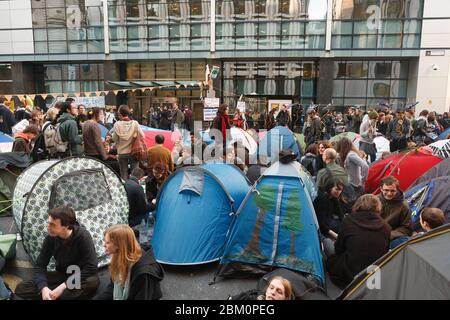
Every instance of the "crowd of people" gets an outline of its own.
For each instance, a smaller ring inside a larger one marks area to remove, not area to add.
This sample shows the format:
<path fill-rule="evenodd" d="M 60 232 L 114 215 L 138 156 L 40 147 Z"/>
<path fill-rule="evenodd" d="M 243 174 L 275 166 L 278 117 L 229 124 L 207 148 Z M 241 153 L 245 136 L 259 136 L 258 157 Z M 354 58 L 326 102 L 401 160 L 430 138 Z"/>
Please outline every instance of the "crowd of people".
<path fill-rule="evenodd" d="M 381 181 L 379 195 L 365 194 L 364 186 L 368 176 L 369 165 L 376 160 L 377 149 L 373 139 L 382 134 L 390 140 L 390 153 L 431 143 L 437 140 L 438 135 L 450 126 L 449 113 L 441 115 L 423 110 L 416 119 L 413 109 L 393 111 L 387 108 L 378 109 L 370 108 L 365 112 L 358 108 L 350 107 L 345 115 L 327 108 L 320 110 L 308 108 L 302 130 L 307 148 L 297 157 L 316 184 L 319 196 L 313 202 L 317 218 L 326 261 L 326 269 L 333 282 L 342 287 L 349 284 L 355 276 L 387 252 L 397 247 L 414 236 L 411 213 L 397 179 L 389 175 Z M 16 123 L 25 119 L 29 122 L 15 137 L 13 151 L 25 152 L 37 159 L 86 155 L 99 159 L 115 169 L 123 180 L 130 204 L 129 225 L 114 226 L 104 231 L 105 250 L 112 258 L 110 266 L 111 284 L 100 297 L 119 299 L 158 299 L 162 295 L 159 285 L 164 275 L 161 267 L 155 260 L 150 248 L 143 249 L 137 241 L 139 230 L 135 228 L 150 217 L 155 208 L 159 190 L 169 175 L 182 166 L 198 164 L 205 160 L 195 153 L 196 147 L 203 152 L 207 147 L 200 136 L 191 131 L 191 147 L 185 149 L 179 141 L 172 151 L 164 147 L 164 135 L 156 135 L 156 144 L 147 150 L 147 160 L 141 161 L 132 155 L 134 139 L 145 136 L 139 124 L 132 116 L 132 110 L 126 105 L 121 105 L 117 111 L 95 108 L 88 110 L 75 104 L 72 98 L 64 102 L 58 102 L 44 114 L 40 111 L 18 110 L 14 114 L 4 105 L 0 106 L 0 130 L 10 135 Z M 37 263 L 39 268 L 33 281 L 18 285 L 15 295 L 25 298 L 40 298 L 44 300 L 90 298 L 98 287 L 95 250 L 90 235 L 78 224 L 72 208 L 63 206 L 50 210 L 47 236 Z M 226 143 L 231 126 L 249 130 L 253 126 L 246 116 L 238 110 L 230 117 L 228 105 L 221 105 L 211 127 L 221 133 L 223 140 L 223 154 L 215 155 L 235 164 L 254 182 L 266 164 L 248 162 L 248 154 L 238 158 L 237 143 L 231 146 Z M 183 111 L 175 104 L 172 109 L 150 109 L 146 119 L 150 126 L 168 130 L 186 129 L 192 131 L 192 111 L 186 106 Z M 292 289 L 288 280 L 274 277 L 266 291 L 264 299 L 292 299 Z M 427 232 L 445 223 L 443 211 L 437 208 L 426 208 L 421 215 L 420 226 L 423 232 Z M 269 130 L 277 126 L 289 127 L 292 121 L 288 106 L 284 105 L 280 110 L 273 109 L 266 115 L 265 128 Z M 67 288 L 65 268 L 75 264 L 81 267 L 82 289 Z M 331 142 L 329 138 L 344 132 L 360 133 L 361 139 L 358 149 L 348 137 Z M 45 271 L 52 255 L 56 259 L 57 275 L 50 275 Z M 99 127 L 100 122 L 112 130 L 103 141 Z M 49 145 L 47 141 L 56 141 L 56 145 Z M 41 154 L 35 147 L 41 145 Z"/>

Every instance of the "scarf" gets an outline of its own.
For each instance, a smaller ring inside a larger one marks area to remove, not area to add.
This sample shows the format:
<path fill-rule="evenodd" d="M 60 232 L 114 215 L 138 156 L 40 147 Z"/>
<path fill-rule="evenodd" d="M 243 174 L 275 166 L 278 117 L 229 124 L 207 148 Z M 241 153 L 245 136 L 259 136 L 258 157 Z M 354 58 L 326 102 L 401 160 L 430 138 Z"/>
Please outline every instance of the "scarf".
<path fill-rule="evenodd" d="M 120 281 L 118 281 L 114 282 L 113 296 L 113 300 L 127 300 L 128 298 L 130 287 L 130 283 L 131 269 L 130 267 L 130 271 L 128 274 L 124 287 L 122 287 Z"/>
<path fill-rule="evenodd" d="M 231 128 L 230 127 L 229 116 L 224 114 L 225 115 L 221 115 L 221 130 L 224 143 L 225 143 L 226 139 L 226 130 Z"/>

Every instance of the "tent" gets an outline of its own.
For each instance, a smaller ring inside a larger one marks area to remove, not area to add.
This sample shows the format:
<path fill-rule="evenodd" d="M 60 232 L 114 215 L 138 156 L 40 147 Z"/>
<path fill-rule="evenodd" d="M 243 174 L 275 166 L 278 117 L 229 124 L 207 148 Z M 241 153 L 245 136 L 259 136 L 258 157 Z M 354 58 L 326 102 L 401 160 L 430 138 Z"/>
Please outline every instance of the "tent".
<path fill-rule="evenodd" d="M 2 132 L 0 132 L 0 152 L 10 152 L 12 151 L 12 147 L 14 142 L 14 138 Z"/>
<path fill-rule="evenodd" d="M 374 263 L 374 268 L 369 272 L 362 272 L 355 279 L 341 294 L 337 299 L 352 300 L 450 300 L 450 245 L 450 225 L 446 225 L 411 240 L 391 251 Z"/>
<path fill-rule="evenodd" d="M 369 168 L 368 178 L 365 185 L 365 190 L 369 193 L 373 192 L 378 193 L 379 185 L 380 181 L 385 177 L 391 175 L 397 178 L 400 182 L 400 186 L 402 190 L 407 190 L 415 180 L 428 170 L 442 161 L 442 159 L 433 155 L 415 150 L 405 153 L 394 154 L 384 159 L 382 159 L 371 164 Z"/>
<path fill-rule="evenodd" d="M 298 154 L 298 161 L 302 155 L 299 143 L 296 139 L 293 132 L 289 128 L 281 126 L 277 126 L 272 129 L 261 139 L 259 144 L 258 155 L 265 157 L 270 158 L 272 163 L 274 163 L 278 160 L 278 156 L 280 152 L 284 150 L 291 149 L 294 153 Z"/>
<path fill-rule="evenodd" d="M 109 226 L 128 222 L 128 213 L 129 209 L 126 191 L 119 176 L 97 159 L 85 157 L 71 157 L 61 160 L 47 160 L 38 162 L 29 167 L 18 177 L 13 198 L 13 212 L 15 221 L 23 239 L 24 248 L 35 262 L 47 233 L 48 210 L 63 204 L 68 205 L 74 209 L 78 220 L 90 233 L 93 239 L 99 261 L 99 267 L 106 265 L 109 261 L 105 253 L 103 245 L 103 233 Z"/>
<path fill-rule="evenodd" d="M 360 135 L 356 133 L 352 132 L 344 132 L 342 133 L 341 133 L 332 137 L 330 140 L 332 142 L 336 142 L 342 140 L 342 139 L 346 138 L 353 142 L 357 139 L 360 138 Z"/>
<path fill-rule="evenodd" d="M 0 153 L 0 215 L 7 213 L 11 211 L 13 193 L 17 178 L 25 168 L 31 164 L 31 160 L 27 154 L 23 153 L 10 152 L 6 153 Z"/>
<path fill-rule="evenodd" d="M 405 198 L 408 202 L 412 212 L 412 220 L 414 225 L 418 227 L 420 215 L 423 209 L 427 207 L 440 208 L 444 212 L 447 222 L 450 222 L 450 202 L 448 199 L 448 190 L 450 190 L 450 176 L 442 176 L 433 179 L 430 181 L 424 182 L 409 189 L 405 193 Z"/>
<path fill-rule="evenodd" d="M 432 167 L 417 179 L 411 186 L 412 187 L 425 182 L 428 182 L 435 178 L 446 176 L 450 176 L 450 158 L 448 158 L 443 160 L 443 161 Z"/>
<path fill-rule="evenodd" d="M 225 250 L 217 275 L 222 277 L 235 276 L 246 274 L 260 275 L 266 273 L 272 269 L 281 267 L 308 274 L 312 276 L 323 285 L 325 278 L 317 220 L 312 202 L 318 194 L 310 176 L 297 161 L 286 164 L 277 162 L 265 171 L 260 179 L 249 192 L 238 211 Z"/>
<path fill-rule="evenodd" d="M 155 215 L 156 219 L 152 241 L 153 250 L 157 261 L 164 264 L 185 265 L 201 264 L 217 260 L 222 256 L 227 234 L 234 214 L 250 188 L 248 181 L 241 171 L 233 165 L 221 163 L 209 163 L 198 166 L 181 168 L 173 173 L 164 184 L 159 193 Z"/>
<path fill-rule="evenodd" d="M 175 145 L 175 142 L 179 141 L 182 137 L 180 133 L 176 131 L 173 132 L 171 131 L 162 130 L 150 128 L 152 130 L 145 130 L 143 131 L 145 136 L 144 140 L 147 147 L 149 148 L 155 145 L 156 145 L 155 138 L 158 135 L 163 135 L 165 139 L 164 142 L 164 147 L 165 147 L 171 151 L 172 151 Z"/>
<path fill-rule="evenodd" d="M 108 128 L 107 128 L 103 125 L 99 123 L 98 124 L 98 125 L 100 129 L 101 133 L 101 136 L 104 140 L 106 137 L 106 136 L 109 132 Z"/>
<path fill-rule="evenodd" d="M 241 143 L 249 152 L 249 154 L 256 154 L 258 148 L 258 144 L 250 134 L 246 131 L 240 128 L 236 127 L 231 127 L 230 131 L 231 139 L 230 144 L 237 142 Z M 213 144 L 214 140 L 209 136 L 209 130 L 200 132 L 200 135 L 204 143 L 208 145 Z"/>
<path fill-rule="evenodd" d="M 450 140 L 446 139 L 448 140 L 440 140 L 422 148 L 426 151 L 430 152 L 434 155 L 443 158 L 450 158 Z"/>
<path fill-rule="evenodd" d="M 448 135 L 449 137 L 450 133 L 450 128 L 448 128 L 440 134 L 438 138 L 439 140 L 443 140 L 447 138 Z"/>

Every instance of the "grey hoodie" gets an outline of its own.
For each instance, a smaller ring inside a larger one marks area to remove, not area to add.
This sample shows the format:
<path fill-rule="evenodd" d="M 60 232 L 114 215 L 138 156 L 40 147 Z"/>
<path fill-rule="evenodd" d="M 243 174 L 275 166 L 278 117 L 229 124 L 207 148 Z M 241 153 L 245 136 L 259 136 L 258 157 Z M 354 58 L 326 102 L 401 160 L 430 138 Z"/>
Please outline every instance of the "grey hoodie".
<path fill-rule="evenodd" d="M 119 121 L 114 124 L 112 140 L 116 142 L 117 150 L 119 155 L 127 154 L 131 154 L 133 140 L 138 134 L 145 138 L 145 136 L 137 121 L 131 120 L 133 121 Z"/>

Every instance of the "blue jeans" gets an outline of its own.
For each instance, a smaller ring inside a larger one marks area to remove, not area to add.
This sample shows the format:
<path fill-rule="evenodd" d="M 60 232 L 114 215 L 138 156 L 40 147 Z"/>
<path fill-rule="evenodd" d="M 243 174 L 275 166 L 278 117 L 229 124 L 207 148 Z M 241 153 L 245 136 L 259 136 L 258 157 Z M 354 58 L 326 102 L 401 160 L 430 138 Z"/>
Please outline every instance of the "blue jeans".
<path fill-rule="evenodd" d="M 390 246 L 390 248 L 391 250 L 406 242 L 411 238 L 407 236 L 401 236 L 391 241 Z"/>

